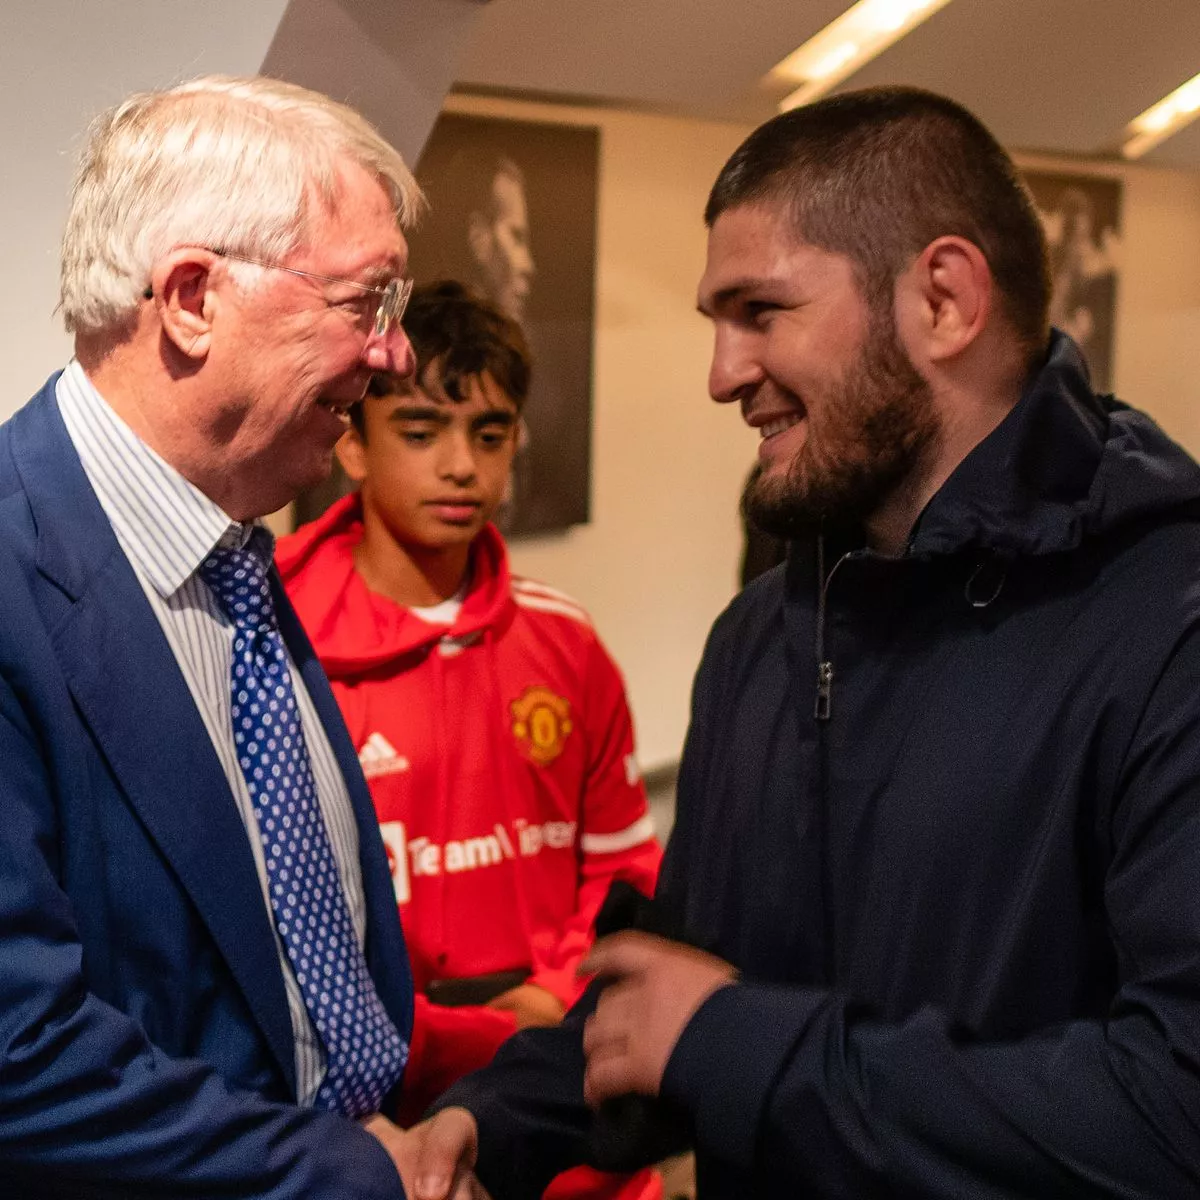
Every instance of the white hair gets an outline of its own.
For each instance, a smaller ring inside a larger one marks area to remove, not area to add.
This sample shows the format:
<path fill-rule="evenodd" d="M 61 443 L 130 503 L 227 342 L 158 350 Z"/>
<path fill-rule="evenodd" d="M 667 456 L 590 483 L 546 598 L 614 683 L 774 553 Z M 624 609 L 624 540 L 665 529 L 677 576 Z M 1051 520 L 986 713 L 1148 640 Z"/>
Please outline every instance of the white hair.
<path fill-rule="evenodd" d="M 155 261 L 178 245 L 197 245 L 273 262 L 305 243 L 314 192 L 329 207 L 337 201 L 340 163 L 349 160 L 377 176 L 390 195 L 401 227 L 411 226 L 425 204 L 421 191 L 399 153 L 357 112 L 317 92 L 265 77 L 204 76 L 167 90 L 134 95 L 93 122 L 76 178 L 62 244 L 61 307 L 67 331 L 92 334 L 127 326 L 144 294 Z"/>

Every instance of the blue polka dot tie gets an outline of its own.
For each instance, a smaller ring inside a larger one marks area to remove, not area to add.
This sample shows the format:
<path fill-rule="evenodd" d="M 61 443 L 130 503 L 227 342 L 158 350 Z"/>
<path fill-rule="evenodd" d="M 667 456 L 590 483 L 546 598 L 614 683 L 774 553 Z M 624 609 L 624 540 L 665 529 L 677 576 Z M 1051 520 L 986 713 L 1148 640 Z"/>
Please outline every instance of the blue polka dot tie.
<path fill-rule="evenodd" d="M 257 815 L 275 923 L 313 1023 L 327 1051 L 327 1070 L 314 1106 L 354 1117 L 378 1111 L 381 1100 L 401 1078 L 409 1050 L 379 1000 L 356 934 L 321 811 L 285 651 L 268 584 L 266 548 L 255 545 L 265 535 L 257 531 L 246 548 L 218 548 L 203 562 L 200 573 L 235 626 L 231 683 L 233 730 L 239 761 Z"/>

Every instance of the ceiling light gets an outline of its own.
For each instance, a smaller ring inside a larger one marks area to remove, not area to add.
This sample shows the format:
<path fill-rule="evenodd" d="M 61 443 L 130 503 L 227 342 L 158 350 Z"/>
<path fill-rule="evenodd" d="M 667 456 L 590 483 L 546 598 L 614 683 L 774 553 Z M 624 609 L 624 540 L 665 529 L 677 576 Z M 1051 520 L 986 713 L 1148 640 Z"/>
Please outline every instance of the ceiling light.
<path fill-rule="evenodd" d="M 769 79 L 798 85 L 779 105 L 781 111 L 809 103 L 830 90 L 949 2 L 945 0 L 860 0 L 780 63 L 770 72 Z"/>
<path fill-rule="evenodd" d="M 1137 158 L 1200 116 L 1200 73 L 1134 119 L 1126 128 L 1122 154 L 1127 160 Z"/>
<path fill-rule="evenodd" d="M 833 75 L 843 67 L 854 60 L 860 52 L 859 45 L 847 41 L 815 63 L 811 70 L 814 79 L 824 79 Z"/>

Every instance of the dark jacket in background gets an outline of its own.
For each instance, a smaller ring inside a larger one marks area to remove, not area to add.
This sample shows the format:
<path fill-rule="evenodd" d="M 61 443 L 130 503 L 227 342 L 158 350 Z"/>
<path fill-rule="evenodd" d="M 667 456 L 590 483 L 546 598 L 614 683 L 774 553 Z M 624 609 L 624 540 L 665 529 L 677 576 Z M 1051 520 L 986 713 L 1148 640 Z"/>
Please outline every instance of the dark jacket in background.
<path fill-rule="evenodd" d="M 969 455 L 925 509 L 903 557 L 891 561 L 847 542 L 795 543 L 789 563 L 754 582 L 715 624 L 696 682 L 676 818 L 657 901 L 685 935 L 740 966 L 746 981 L 715 993 L 687 1026 L 668 1065 L 662 1091 L 692 1122 L 702 1200 L 760 1197 L 1195 1197 L 1200 1182 L 1200 468 L 1145 416 L 1091 392 L 1075 347 L 1059 335 L 1045 367 L 1005 421 Z M 590 1119 L 580 1104 L 579 1010 L 563 1028 L 516 1038 L 494 1064 L 446 1098 L 472 1107 L 483 1129 L 480 1175 L 497 1200 L 531 1194 L 565 1157 L 586 1153 Z M 818 663 L 832 666 L 827 698 L 819 701 Z"/>

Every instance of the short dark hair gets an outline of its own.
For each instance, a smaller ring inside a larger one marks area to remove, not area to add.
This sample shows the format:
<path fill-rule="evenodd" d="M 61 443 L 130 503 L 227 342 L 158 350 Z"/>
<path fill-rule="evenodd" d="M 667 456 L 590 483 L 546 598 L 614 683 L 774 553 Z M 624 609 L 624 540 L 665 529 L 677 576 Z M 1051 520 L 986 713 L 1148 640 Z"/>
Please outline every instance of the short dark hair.
<path fill-rule="evenodd" d="M 978 119 L 952 100 L 917 88 L 887 87 L 849 92 L 783 113 L 755 130 L 724 165 L 704 209 L 708 227 L 726 210 L 751 203 L 785 203 L 799 238 L 813 245 L 851 259 L 869 301 L 877 305 L 889 298 L 897 277 L 916 255 L 940 235 L 959 235 L 976 244 L 985 257 L 999 290 L 1004 313 L 1032 358 L 1044 351 L 1048 333 L 1050 288 L 1045 235 L 1032 200 L 1010 157 Z"/>
<path fill-rule="evenodd" d="M 519 324 L 475 290 L 455 281 L 440 281 L 415 287 L 403 318 L 403 328 L 413 346 L 416 358 L 416 382 L 424 387 L 430 368 L 437 365 L 443 390 L 455 402 L 465 399 L 464 384 L 487 372 L 520 412 L 529 392 L 531 360 L 527 342 Z M 386 374 L 376 374 L 368 386 L 369 395 L 387 396 L 396 391 L 396 381 Z M 365 432 L 361 403 L 351 407 L 350 418 L 361 436 Z"/>

